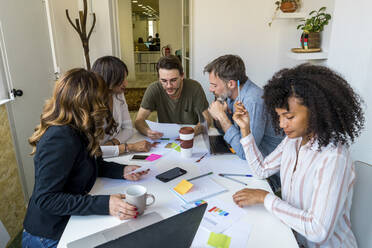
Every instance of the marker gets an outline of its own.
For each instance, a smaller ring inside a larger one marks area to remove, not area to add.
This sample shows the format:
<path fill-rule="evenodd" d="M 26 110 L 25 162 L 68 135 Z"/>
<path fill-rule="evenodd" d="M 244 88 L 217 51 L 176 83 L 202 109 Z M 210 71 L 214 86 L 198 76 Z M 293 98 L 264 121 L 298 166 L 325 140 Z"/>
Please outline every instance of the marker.
<path fill-rule="evenodd" d="M 236 179 L 232 178 L 228 176 L 225 176 L 224 174 L 220 174 L 218 175 L 227 179 L 231 180 L 244 185 L 247 186 L 247 184 L 243 182 Z"/>
<path fill-rule="evenodd" d="M 199 178 L 213 174 L 213 172 L 208 172 L 210 173 L 203 174 L 199 176 L 194 177 L 187 180 L 188 181 L 194 180 Z"/>
<path fill-rule="evenodd" d="M 237 80 L 238 90 L 238 101 L 240 101 L 240 82 L 241 81 Z"/>
<path fill-rule="evenodd" d="M 160 138 L 160 140 L 170 140 L 170 138 Z"/>
<path fill-rule="evenodd" d="M 237 176 L 248 177 L 252 177 L 252 175 L 248 174 L 232 174 L 226 173 L 222 173 L 219 175 L 230 176 Z"/>

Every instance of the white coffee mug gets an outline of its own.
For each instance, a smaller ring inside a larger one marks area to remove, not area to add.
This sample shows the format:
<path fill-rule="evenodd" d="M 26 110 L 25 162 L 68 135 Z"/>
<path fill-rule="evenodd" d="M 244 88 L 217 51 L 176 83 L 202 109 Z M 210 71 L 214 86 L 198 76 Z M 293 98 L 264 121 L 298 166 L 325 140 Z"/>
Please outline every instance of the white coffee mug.
<path fill-rule="evenodd" d="M 144 211 L 146 207 L 152 205 L 155 201 L 155 196 L 151 194 L 147 194 L 147 190 L 144 186 L 138 185 L 134 185 L 127 188 L 125 193 L 126 197 L 126 202 L 137 207 L 137 211 L 139 215 L 143 214 Z M 152 202 L 151 203 L 147 203 L 147 198 L 152 198 Z"/>

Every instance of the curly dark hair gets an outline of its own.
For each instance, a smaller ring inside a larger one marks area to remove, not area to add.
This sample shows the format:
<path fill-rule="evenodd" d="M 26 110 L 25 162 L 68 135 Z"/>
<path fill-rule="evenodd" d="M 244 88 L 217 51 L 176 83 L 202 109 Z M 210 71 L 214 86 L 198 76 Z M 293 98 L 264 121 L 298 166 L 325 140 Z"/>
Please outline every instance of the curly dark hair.
<path fill-rule="evenodd" d="M 282 69 L 273 76 L 264 87 L 264 94 L 263 96 L 266 107 L 271 116 L 276 133 L 284 134 L 283 130 L 279 127 L 279 118 L 274 108 L 283 108 L 289 110 L 288 102 L 288 98 L 295 97 L 299 99 L 302 105 L 306 106 L 309 110 L 310 116 L 309 115 L 308 134 L 312 133 L 317 141 L 320 149 L 331 143 L 335 145 L 340 144 L 350 145 L 360 133 L 364 126 L 364 114 L 361 105 L 363 101 L 360 97 L 342 77 L 327 67 L 307 64 L 303 64 L 291 69 Z"/>

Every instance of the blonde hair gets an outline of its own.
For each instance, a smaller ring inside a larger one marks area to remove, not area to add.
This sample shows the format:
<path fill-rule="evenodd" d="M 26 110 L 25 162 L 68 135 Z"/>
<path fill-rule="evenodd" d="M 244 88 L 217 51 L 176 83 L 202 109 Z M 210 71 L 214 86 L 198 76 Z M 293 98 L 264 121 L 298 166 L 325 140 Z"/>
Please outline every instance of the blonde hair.
<path fill-rule="evenodd" d="M 40 122 L 32 136 L 28 140 L 33 149 L 31 154 L 36 153 L 36 145 L 49 127 L 54 126 L 68 125 L 83 134 L 87 138 L 88 142 L 87 148 L 91 156 L 101 156 L 102 154 L 99 143 L 99 140 L 103 138 L 104 132 L 108 133 L 113 131 L 116 125 L 108 106 L 108 89 L 101 77 L 98 74 L 79 68 L 70 70 L 63 75 L 62 79 L 58 80 L 54 88 L 53 96 L 45 103 Z M 105 117 L 107 125 L 106 129 L 104 130 Z"/>

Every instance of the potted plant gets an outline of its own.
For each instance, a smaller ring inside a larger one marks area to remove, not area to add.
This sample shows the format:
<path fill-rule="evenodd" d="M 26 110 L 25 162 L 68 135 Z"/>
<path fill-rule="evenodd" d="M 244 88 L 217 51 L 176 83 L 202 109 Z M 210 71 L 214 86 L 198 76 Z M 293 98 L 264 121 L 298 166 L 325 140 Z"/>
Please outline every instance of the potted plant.
<path fill-rule="evenodd" d="M 300 0 L 280 0 L 275 2 L 276 7 L 271 21 L 269 24 L 270 27 L 273 21 L 276 17 L 279 10 L 279 9 L 284 13 L 288 13 L 295 12 L 300 6 Z"/>
<path fill-rule="evenodd" d="M 282 0 L 280 1 L 276 1 L 275 3 L 277 6 L 278 9 L 279 7 L 281 11 L 285 13 L 290 13 L 296 11 L 299 6 L 299 1 L 293 0 Z"/>
<path fill-rule="evenodd" d="M 320 38 L 320 32 L 324 31 L 324 26 L 326 26 L 331 18 L 331 15 L 325 12 L 326 11 L 326 7 L 322 7 L 317 11 L 314 10 L 309 13 L 309 17 L 306 19 L 301 20 L 302 23 L 297 26 L 297 29 L 299 29 L 303 30 L 303 33 L 301 37 L 301 42 L 303 49 L 304 47 L 304 37 L 307 37 L 307 44 L 308 48 L 320 48 L 321 39 Z"/>

